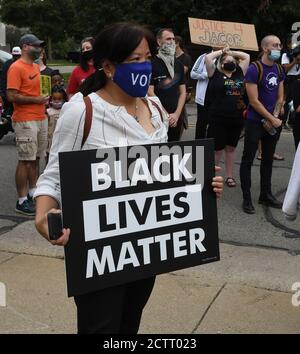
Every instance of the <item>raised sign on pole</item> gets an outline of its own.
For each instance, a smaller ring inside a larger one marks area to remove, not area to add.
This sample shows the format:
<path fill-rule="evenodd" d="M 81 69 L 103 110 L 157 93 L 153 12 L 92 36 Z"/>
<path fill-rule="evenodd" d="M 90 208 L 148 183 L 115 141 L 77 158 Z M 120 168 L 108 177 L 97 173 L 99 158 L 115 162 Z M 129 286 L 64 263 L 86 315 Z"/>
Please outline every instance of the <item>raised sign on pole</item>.
<path fill-rule="evenodd" d="M 60 153 L 59 157 L 62 199 L 63 225 L 71 229 L 70 241 L 65 248 L 65 255 L 68 291 L 69 296 L 78 295 L 172 271 L 190 267 L 219 260 L 219 249 L 216 198 L 211 185 L 214 174 L 214 154 L 213 139 L 185 142 L 171 143 Z"/>
<path fill-rule="evenodd" d="M 191 40 L 192 43 L 214 47 L 224 47 L 228 45 L 230 48 L 243 50 L 258 51 L 258 45 L 254 24 L 248 24 L 228 22 L 210 20 L 193 18 L 188 18 Z"/>

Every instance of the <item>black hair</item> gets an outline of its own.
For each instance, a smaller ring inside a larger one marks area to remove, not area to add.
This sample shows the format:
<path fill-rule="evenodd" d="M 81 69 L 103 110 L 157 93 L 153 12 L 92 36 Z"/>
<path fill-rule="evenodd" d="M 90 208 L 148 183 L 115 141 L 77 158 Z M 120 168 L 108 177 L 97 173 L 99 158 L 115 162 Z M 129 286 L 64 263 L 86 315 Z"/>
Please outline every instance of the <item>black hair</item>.
<path fill-rule="evenodd" d="M 165 27 L 167 28 L 162 28 L 157 31 L 156 38 L 159 39 L 162 37 L 163 32 L 167 31 L 173 33 L 174 33 L 174 30 L 171 28 L 169 28 Z"/>
<path fill-rule="evenodd" d="M 61 93 L 63 95 L 65 103 L 66 102 L 68 101 L 68 97 L 66 92 L 64 88 L 60 86 L 56 85 L 52 88 L 51 95 L 51 96 L 55 93 Z"/>
<path fill-rule="evenodd" d="M 109 25 L 103 29 L 95 39 L 93 50 L 93 60 L 96 71 L 85 80 L 79 88 L 79 91 L 85 96 L 92 92 L 95 92 L 105 86 L 106 82 L 106 76 L 102 68 L 103 61 L 107 59 L 114 64 L 119 64 L 129 57 L 131 53 L 135 50 L 144 38 L 148 41 L 151 53 L 155 48 L 155 43 L 152 33 L 145 28 L 137 24 L 128 22 L 120 22 Z"/>
<path fill-rule="evenodd" d="M 51 76 L 52 77 L 56 75 L 59 75 L 60 77 L 64 77 L 63 76 L 58 69 L 54 69 L 53 71 L 52 69 Z"/>
<path fill-rule="evenodd" d="M 83 53 L 81 47 L 80 49 L 80 67 L 81 67 L 83 71 L 87 72 L 89 68 L 89 66 L 88 61 L 85 60 L 82 54 Z M 93 49 L 94 43 L 94 38 L 92 37 L 85 37 L 81 42 L 81 46 L 82 48 L 82 44 L 88 42 L 91 44 L 91 45 Z"/>
<path fill-rule="evenodd" d="M 175 37 L 175 41 L 176 45 L 178 42 L 179 46 L 184 53 L 188 54 L 188 52 L 184 43 L 184 41 L 182 37 L 177 35 Z"/>

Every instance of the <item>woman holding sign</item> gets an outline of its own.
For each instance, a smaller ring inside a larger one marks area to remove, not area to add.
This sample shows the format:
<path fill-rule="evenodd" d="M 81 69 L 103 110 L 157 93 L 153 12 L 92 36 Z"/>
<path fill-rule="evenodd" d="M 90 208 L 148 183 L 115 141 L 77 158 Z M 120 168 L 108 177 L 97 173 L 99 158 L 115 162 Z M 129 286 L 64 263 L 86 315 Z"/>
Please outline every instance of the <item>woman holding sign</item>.
<path fill-rule="evenodd" d="M 235 152 L 243 126 L 243 120 L 242 113 L 245 107 L 243 102 L 244 86 L 244 76 L 249 66 L 250 56 L 244 52 L 236 51 L 230 51 L 228 46 L 225 48 L 206 55 L 206 66 L 208 75 L 210 79 L 207 95 L 207 100 L 209 103 L 209 122 L 208 137 L 215 138 L 215 154 L 216 164 L 218 165 L 224 150 L 225 152 L 225 165 L 226 183 L 228 187 L 235 187 L 236 183 L 233 172 Z M 217 58 L 217 67 L 214 63 Z"/>
<path fill-rule="evenodd" d="M 107 27 L 100 33 L 95 42 L 93 59 L 96 70 L 95 74 L 86 80 L 79 93 L 69 102 L 64 105 L 55 131 L 48 164 L 44 174 L 39 178 L 37 191 L 35 195 L 37 204 L 36 221 L 37 230 L 49 241 L 47 216 L 48 212 L 60 213 L 60 191 L 58 153 L 64 151 L 84 150 L 117 146 L 126 144 L 137 145 L 167 142 L 168 117 L 157 98 L 153 97 L 149 99 L 146 95 L 150 81 L 151 71 L 151 53 L 149 47 L 151 36 L 144 28 L 134 24 L 126 23 L 118 23 Z M 154 286 L 155 277 L 145 279 L 75 297 L 77 307 L 78 333 L 137 333 L 143 309 L 147 302 Z M 92 104 L 93 119 L 90 133 L 82 146 L 84 134 L 84 125 L 86 110 L 83 94 L 89 97 Z M 50 241 L 54 245 L 65 246 L 69 239 L 71 229 L 63 229 L 63 234 L 55 241 Z M 212 184 L 215 192 L 219 197 L 222 191 L 223 185 L 221 177 L 215 177 Z M 147 84 L 142 80 L 131 80 L 138 75 L 147 78 Z"/>

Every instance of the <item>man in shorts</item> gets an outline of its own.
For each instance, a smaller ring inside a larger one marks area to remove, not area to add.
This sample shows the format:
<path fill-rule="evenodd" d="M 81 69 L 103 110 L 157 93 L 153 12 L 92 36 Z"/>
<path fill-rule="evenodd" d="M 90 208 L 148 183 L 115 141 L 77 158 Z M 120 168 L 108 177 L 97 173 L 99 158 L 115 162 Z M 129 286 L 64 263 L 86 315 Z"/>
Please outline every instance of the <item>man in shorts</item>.
<path fill-rule="evenodd" d="M 16 142 L 18 157 L 18 162 L 15 179 L 18 196 L 18 200 L 16 204 L 16 211 L 26 215 L 35 215 L 35 207 L 32 199 L 36 186 L 39 170 L 39 158 L 45 156 L 45 152 L 47 145 L 47 121 L 45 113 L 45 105 L 49 102 L 49 97 L 40 96 L 40 73 L 39 66 L 33 62 L 39 58 L 42 49 L 45 45 L 45 41 L 39 40 L 34 34 L 26 34 L 20 38 L 20 45 L 22 53 L 21 58 L 10 66 L 7 79 L 7 99 L 14 104 L 14 112 L 12 117 L 13 125 L 16 135 Z"/>

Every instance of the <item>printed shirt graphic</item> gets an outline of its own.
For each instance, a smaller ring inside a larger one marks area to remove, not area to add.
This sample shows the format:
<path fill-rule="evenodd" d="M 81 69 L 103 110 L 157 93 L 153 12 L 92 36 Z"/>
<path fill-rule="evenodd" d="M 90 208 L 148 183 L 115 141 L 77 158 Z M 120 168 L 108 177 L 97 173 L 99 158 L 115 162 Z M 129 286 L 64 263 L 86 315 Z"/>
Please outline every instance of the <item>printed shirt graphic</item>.
<path fill-rule="evenodd" d="M 214 74 L 210 81 L 207 93 L 210 107 L 209 108 L 212 115 L 232 118 L 237 117 L 241 117 L 241 110 L 243 109 L 242 98 L 244 91 L 244 78 L 243 73 L 240 67 L 237 67 L 237 70 L 233 73 L 231 77 L 226 76 L 225 74 L 216 69 Z"/>
<path fill-rule="evenodd" d="M 10 66 L 8 73 L 7 84 L 7 88 L 17 90 L 21 95 L 26 96 L 30 96 L 35 97 L 40 96 L 40 70 L 38 65 L 34 63 L 32 64 L 28 64 L 20 60 L 18 60 Z M 14 104 L 13 120 L 17 122 L 45 120 L 45 104 L 25 104 L 27 105 Z"/>
<path fill-rule="evenodd" d="M 261 82 L 259 83 L 258 73 L 257 69 L 254 64 L 250 65 L 246 74 L 245 79 L 245 83 L 253 83 L 258 85 L 259 100 L 268 111 L 268 112 L 273 113 L 276 103 L 278 95 L 279 83 L 285 79 L 285 75 L 278 72 L 278 69 L 276 64 L 269 66 L 262 63 L 263 67 L 263 74 Z M 249 105 L 247 119 L 259 121 L 263 118 Z"/>

